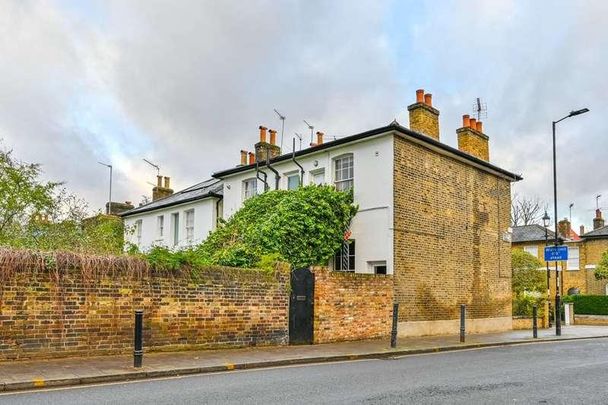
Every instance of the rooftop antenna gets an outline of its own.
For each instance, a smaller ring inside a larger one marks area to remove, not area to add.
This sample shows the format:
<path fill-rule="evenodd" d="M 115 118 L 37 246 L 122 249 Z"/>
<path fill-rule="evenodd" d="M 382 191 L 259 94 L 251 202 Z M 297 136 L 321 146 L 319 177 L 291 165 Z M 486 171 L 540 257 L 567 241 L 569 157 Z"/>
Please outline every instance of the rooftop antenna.
<path fill-rule="evenodd" d="M 296 132 L 294 133 L 299 140 L 299 150 L 303 149 L 302 148 L 302 139 L 303 139 L 302 135 Z"/>
<path fill-rule="evenodd" d="M 277 109 L 274 109 L 274 111 L 279 117 L 282 123 L 281 124 L 281 136 L 280 147 L 282 150 L 283 146 L 284 132 L 284 127 L 286 116 L 282 115 Z"/>
<path fill-rule="evenodd" d="M 145 162 L 156 169 L 157 171 L 157 176 L 161 175 L 160 174 L 160 168 L 159 166 L 144 158 L 143 161 Z"/>
<path fill-rule="evenodd" d="M 99 164 L 109 168 L 110 181 L 109 184 L 109 197 L 107 210 L 107 214 L 110 215 L 112 214 L 112 184 L 113 170 L 113 166 L 110 164 L 103 163 L 98 161 Z"/>
<path fill-rule="evenodd" d="M 572 221 L 572 209 L 574 205 L 574 203 L 570 203 L 569 206 L 569 220 L 571 224 Z"/>
<path fill-rule="evenodd" d="M 314 143 L 313 142 L 313 138 L 314 126 L 310 124 L 305 120 L 302 121 L 307 125 L 311 132 L 310 144 Z"/>
<path fill-rule="evenodd" d="M 599 200 L 601 196 L 601 194 L 597 194 L 599 195 L 596 195 L 596 210 L 600 208 L 599 205 Z"/>
<path fill-rule="evenodd" d="M 480 99 L 482 98 L 477 97 L 474 103 L 473 108 L 474 113 L 477 117 L 478 121 L 482 119 L 483 118 L 487 118 L 487 104 Z"/>

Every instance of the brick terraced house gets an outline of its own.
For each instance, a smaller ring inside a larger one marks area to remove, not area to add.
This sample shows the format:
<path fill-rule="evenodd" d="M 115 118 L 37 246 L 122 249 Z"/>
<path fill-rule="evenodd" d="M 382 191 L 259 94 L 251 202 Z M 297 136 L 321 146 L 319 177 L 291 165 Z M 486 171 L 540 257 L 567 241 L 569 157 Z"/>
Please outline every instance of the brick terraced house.
<path fill-rule="evenodd" d="M 303 184 L 333 184 L 339 190 L 352 189 L 359 210 L 352 223 L 350 241 L 343 246 L 329 266 L 336 271 L 393 275 L 395 300 L 399 303 L 399 335 L 406 336 L 452 333 L 458 331 L 459 304 L 468 304 L 468 331 L 479 332 L 507 330 L 512 328 L 511 305 L 510 223 L 511 183 L 522 179 L 518 176 L 489 162 L 489 138 L 483 131 L 482 123 L 464 115 L 462 128 L 457 129 L 458 149 L 440 142 L 439 112 L 432 104 L 432 96 L 418 89 L 415 103 L 409 106 L 410 129 L 394 121 L 389 125 L 324 143 L 324 134 L 318 131 L 316 141 L 307 148 L 291 154 L 282 154 L 276 142 L 276 132 L 260 126 L 259 141 L 255 145 L 254 152 L 241 151 L 241 165 L 212 174 L 223 183 L 222 200 L 224 218 L 228 218 L 238 210 L 246 199 L 266 189 L 291 189 Z"/>
<path fill-rule="evenodd" d="M 569 248 L 569 260 L 558 264 L 561 273 L 560 288 L 561 295 L 579 292 L 584 294 L 601 295 L 608 295 L 608 280 L 599 281 L 595 279 L 594 271 L 604 252 L 608 251 L 608 228 L 605 224 L 601 210 L 597 209 L 594 220 L 593 219 L 594 229 L 588 232 L 581 226 L 579 235 L 572 228 L 568 219 L 561 220 L 558 224 L 559 238 Z M 555 235 L 553 231 L 546 229 L 540 225 L 529 225 L 525 226 L 518 226 L 513 228 L 512 249 L 521 249 L 538 258 L 542 264 L 541 270 L 546 270 L 546 264 L 544 260 L 545 232 L 547 232 L 549 244 L 553 244 Z M 550 262 L 550 295 L 555 296 L 555 263 Z"/>

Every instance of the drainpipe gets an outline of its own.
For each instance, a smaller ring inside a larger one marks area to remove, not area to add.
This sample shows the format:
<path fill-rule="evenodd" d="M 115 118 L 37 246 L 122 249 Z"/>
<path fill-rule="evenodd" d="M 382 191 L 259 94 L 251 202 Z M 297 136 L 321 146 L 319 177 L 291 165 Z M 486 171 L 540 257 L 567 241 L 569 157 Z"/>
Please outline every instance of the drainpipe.
<path fill-rule="evenodd" d="M 301 178 L 300 185 L 303 186 L 304 168 L 296 161 L 295 156 L 295 138 L 293 138 L 292 141 L 292 160 L 300 169 L 300 176 Z"/>
<path fill-rule="evenodd" d="M 270 163 L 269 152 L 269 148 L 267 145 L 266 150 L 266 165 L 275 175 L 275 190 L 278 190 L 279 188 L 280 175 L 279 175 L 278 171 L 277 171 L 272 167 Z"/>
<path fill-rule="evenodd" d="M 267 174 L 264 172 L 259 170 L 259 163 L 256 159 L 255 168 L 256 166 L 256 178 L 264 183 L 264 191 L 267 191 L 269 188 L 267 181 Z M 263 174 L 263 179 L 262 177 L 259 173 Z"/>

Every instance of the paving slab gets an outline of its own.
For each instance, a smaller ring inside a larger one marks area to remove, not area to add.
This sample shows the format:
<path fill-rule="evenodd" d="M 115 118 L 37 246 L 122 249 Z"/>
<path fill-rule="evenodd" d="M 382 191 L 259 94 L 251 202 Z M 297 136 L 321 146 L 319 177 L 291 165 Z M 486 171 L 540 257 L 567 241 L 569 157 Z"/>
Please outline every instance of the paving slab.
<path fill-rule="evenodd" d="M 542 329 L 538 331 L 538 338 L 533 340 L 531 331 L 513 331 L 498 333 L 467 335 L 464 343 L 460 343 L 458 335 L 405 338 L 399 338 L 397 348 L 390 348 L 389 340 L 377 340 L 294 346 L 263 347 L 217 350 L 145 353 L 142 368 L 136 369 L 132 367 L 133 359 L 131 355 L 116 355 L 112 356 L 0 362 L 0 391 L 17 390 L 151 378 L 180 375 L 297 364 L 314 363 L 333 361 L 388 357 L 495 346 L 577 339 L 608 338 L 608 326 L 568 326 L 563 328 L 561 337 L 556 337 L 553 329 Z"/>

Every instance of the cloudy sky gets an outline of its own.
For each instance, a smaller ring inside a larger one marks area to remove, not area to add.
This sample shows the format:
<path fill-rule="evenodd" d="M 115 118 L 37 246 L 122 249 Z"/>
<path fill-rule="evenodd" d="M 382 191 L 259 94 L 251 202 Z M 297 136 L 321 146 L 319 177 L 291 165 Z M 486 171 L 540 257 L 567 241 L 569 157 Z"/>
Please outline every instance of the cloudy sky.
<path fill-rule="evenodd" d="M 184 0 L 56 1 L 0 0 L 0 136 L 4 148 L 12 149 L 23 160 L 42 163 L 46 179 L 64 180 L 70 190 L 87 199 L 93 209 L 101 208 L 107 199 L 108 173 L 98 160 L 114 165 L 114 200 L 139 202 L 150 191 L 156 172 L 142 158 L 158 163 L 164 175 L 171 176 L 175 190 L 208 178 L 211 172 L 238 164 L 239 149 L 252 149 L 259 125 L 281 128 L 273 108 L 286 115 L 285 142 L 289 146 L 294 132 L 306 133 L 305 118 L 332 139 L 387 124 L 395 118 L 407 126 L 407 108 L 419 87 L 434 94 L 434 105 L 441 110 L 442 141 L 454 146 L 462 114 L 472 113 L 474 99 L 481 96 L 489 109 L 483 127 L 491 139 L 491 161 L 526 178 L 514 187 L 514 193 L 551 201 L 551 122 L 572 110 L 588 106 L 590 113 L 559 123 L 558 142 L 560 217 L 567 214 L 569 202 L 574 202 L 573 223 L 591 225 L 596 193 L 605 195 L 600 201 L 608 213 L 608 110 L 606 99 L 608 92 L 608 2 L 603 0 L 559 1 L 396 1 Z"/>

